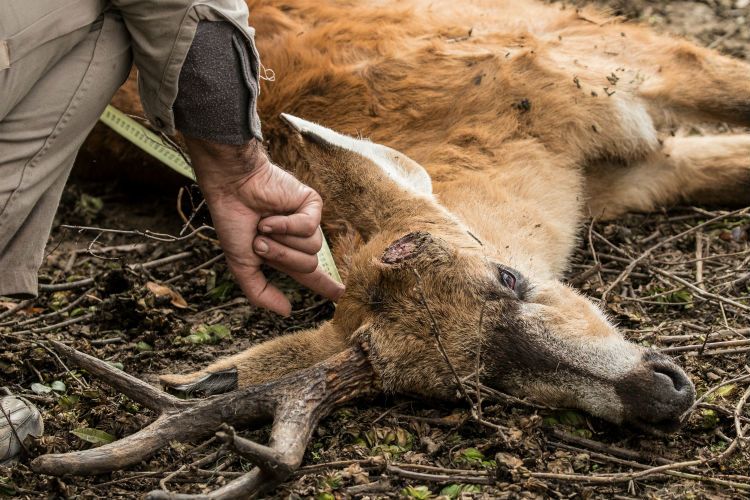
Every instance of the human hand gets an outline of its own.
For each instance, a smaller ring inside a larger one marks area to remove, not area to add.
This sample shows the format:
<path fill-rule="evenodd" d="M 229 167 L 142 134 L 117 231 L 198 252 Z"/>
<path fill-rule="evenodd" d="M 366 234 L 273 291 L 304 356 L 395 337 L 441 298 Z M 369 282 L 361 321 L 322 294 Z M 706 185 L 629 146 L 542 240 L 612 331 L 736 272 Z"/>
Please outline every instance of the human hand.
<path fill-rule="evenodd" d="M 281 291 L 267 281 L 261 270 L 261 264 L 265 263 L 287 274 L 301 284 L 334 301 L 343 293 L 344 287 L 329 276 L 318 264 L 317 254 L 322 244 L 322 234 L 319 227 L 322 207 L 322 201 L 318 193 L 269 161 L 261 145 L 255 139 L 243 147 L 212 143 L 197 139 L 186 138 L 196 175 L 212 216 L 213 222 L 230 269 L 250 302 L 285 316 L 291 313 L 291 304 Z"/>

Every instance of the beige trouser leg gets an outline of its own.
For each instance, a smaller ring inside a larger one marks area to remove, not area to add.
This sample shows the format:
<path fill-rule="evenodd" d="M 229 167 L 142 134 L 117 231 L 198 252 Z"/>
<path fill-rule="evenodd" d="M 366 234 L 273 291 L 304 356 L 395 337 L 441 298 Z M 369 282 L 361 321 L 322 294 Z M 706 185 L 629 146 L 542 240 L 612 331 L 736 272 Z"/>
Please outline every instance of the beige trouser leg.
<path fill-rule="evenodd" d="M 116 90 L 126 80 L 131 64 L 130 38 L 122 22 L 116 14 L 104 14 L 102 22 L 43 44 L 0 73 L 0 295 L 37 295 L 37 275 L 63 188 L 79 148 Z"/>

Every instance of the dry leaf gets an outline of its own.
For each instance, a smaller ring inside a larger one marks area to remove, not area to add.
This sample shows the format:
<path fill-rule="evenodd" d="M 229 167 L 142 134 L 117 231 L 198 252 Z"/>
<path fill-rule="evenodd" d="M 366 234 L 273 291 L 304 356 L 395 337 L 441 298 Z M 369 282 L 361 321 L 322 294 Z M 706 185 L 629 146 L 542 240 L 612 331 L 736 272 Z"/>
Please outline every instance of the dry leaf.
<path fill-rule="evenodd" d="M 15 314 L 22 315 L 26 315 L 35 314 L 44 311 L 44 308 L 38 307 L 26 306 L 28 307 L 17 310 Z M 5 301 L 0 301 L 0 309 L 4 309 L 9 310 L 15 308 L 19 304 L 15 302 Z"/>
<path fill-rule="evenodd" d="M 188 307 L 188 305 L 184 298 L 176 291 L 167 286 L 150 281 L 146 283 L 146 288 L 157 297 L 161 297 L 168 296 L 170 299 L 170 303 L 175 307 L 183 309 Z"/>

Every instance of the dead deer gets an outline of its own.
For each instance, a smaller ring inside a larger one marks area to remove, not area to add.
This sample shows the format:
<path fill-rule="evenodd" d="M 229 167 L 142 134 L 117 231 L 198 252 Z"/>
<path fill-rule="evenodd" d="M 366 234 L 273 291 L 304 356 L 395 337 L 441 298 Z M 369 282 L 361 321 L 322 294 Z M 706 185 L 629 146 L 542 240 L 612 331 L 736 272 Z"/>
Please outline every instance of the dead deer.
<path fill-rule="evenodd" d="M 750 135 L 670 137 L 670 126 L 691 119 L 710 119 L 750 125 L 750 65 L 609 17 L 593 9 L 578 10 L 531 1 L 384 0 L 378 3 L 310 0 L 260 0 L 249 2 L 264 65 L 275 70 L 277 83 L 265 85 L 261 103 L 266 137 L 273 157 L 323 194 L 328 227 L 342 227 L 334 249 L 348 288 L 331 320 L 316 329 L 279 337 L 188 375 L 163 375 L 161 383 L 174 390 L 211 394 L 233 391 L 199 400 L 180 400 L 60 344 L 55 347 L 77 365 L 162 415 L 149 427 L 120 441 L 91 450 L 36 458 L 34 468 L 43 473 L 98 473 L 134 464 L 174 439 L 195 439 L 215 432 L 221 423 L 246 425 L 264 417 L 275 417 L 268 448 L 226 432 L 220 435 L 259 467 L 211 494 L 209 498 L 239 498 L 279 483 L 298 467 L 314 424 L 335 405 L 374 391 L 456 400 L 459 380 L 479 370 L 482 384 L 549 405 L 579 408 L 609 421 L 649 430 L 672 431 L 694 401 L 695 389 L 681 368 L 664 355 L 626 341 L 599 306 L 561 281 L 584 217 L 612 218 L 629 211 L 646 211 L 678 202 L 750 205 Z M 152 498 L 187 498 L 154 491 Z"/>

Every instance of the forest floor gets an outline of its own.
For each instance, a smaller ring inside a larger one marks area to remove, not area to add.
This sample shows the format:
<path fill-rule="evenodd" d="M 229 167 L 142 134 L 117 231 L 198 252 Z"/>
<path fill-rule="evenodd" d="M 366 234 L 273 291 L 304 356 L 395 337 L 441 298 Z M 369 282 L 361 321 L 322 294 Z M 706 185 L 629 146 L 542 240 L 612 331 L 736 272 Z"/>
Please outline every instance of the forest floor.
<path fill-rule="evenodd" d="M 740 448 L 719 464 L 710 461 L 734 442 L 737 426 L 748 427 L 750 414 L 739 407 L 750 391 L 750 314 L 731 303 L 750 304 L 750 215 L 696 207 L 678 207 L 655 214 L 627 216 L 615 222 L 587 224 L 567 278 L 570 283 L 595 298 L 618 280 L 605 306 L 632 341 L 671 352 L 693 380 L 700 396 L 713 389 L 679 431 L 665 437 L 648 436 L 571 410 L 546 410 L 508 401 L 485 401 L 484 418 L 511 428 L 511 445 L 470 420 L 467 407 L 403 398 L 380 398 L 343 407 L 321 422 L 308 447 L 303 466 L 274 496 L 332 498 L 353 497 L 468 498 L 750 498 L 750 444 Z M 18 465 L 0 469 L 0 494 L 19 497 L 134 498 L 163 485 L 176 492 L 199 492 L 217 488 L 247 469 L 248 463 L 213 443 L 173 443 L 140 465 L 102 476 L 56 478 L 34 474 L 27 465 L 38 454 L 84 449 L 93 445 L 70 432 L 88 427 L 107 433 L 87 436 L 94 441 L 125 437 L 148 424 L 154 416 L 86 374 L 72 372 L 50 353 L 44 341 L 53 338 L 115 364 L 127 372 L 154 384 L 159 373 L 182 372 L 285 332 L 317 325 L 332 316 L 333 306 L 278 275 L 274 279 L 292 300 L 295 312 L 285 319 L 249 306 L 229 275 L 216 242 L 199 237 L 167 242 L 131 234 L 65 229 L 66 224 L 178 234 L 184 225 L 175 208 L 176 191 L 73 179 L 66 190 L 41 273 L 41 282 L 49 284 L 37 299 L 22 302 L 0 299 L 0 385 L 35 402 L 44 415 L 45 436 L 32 442 Z M 598 2 L 629 18 L 683 36 L 740 58 L 750 59 L 750 8 L 745 0 L 689 2 L 612 0 Z M 633 478 L 608 474 L 628 473 L 687 460 L 702 460 L 691 467 Z M 186 189 L 179 206 L 189 215 L 191 188 Z M 646 257 L 619 281 L 618 276 L 645 253 Z M 264 442 L 268 428 L 246 434 Z M 167 285 L 181 300 L 148 283 Z M 387 462 L 408 473 L 385 472 Z M 570 479 L 583 473 L 599 483 Z"/>

